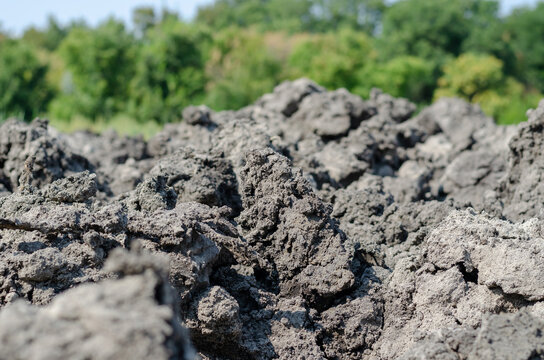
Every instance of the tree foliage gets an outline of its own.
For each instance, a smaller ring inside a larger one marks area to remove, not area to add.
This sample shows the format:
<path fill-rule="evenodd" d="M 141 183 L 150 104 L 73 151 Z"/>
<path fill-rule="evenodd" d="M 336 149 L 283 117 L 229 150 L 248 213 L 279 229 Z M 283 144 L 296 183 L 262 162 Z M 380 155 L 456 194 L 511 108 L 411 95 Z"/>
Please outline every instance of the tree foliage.
<path fill-rule="evenodd" d="M 231 26 L 246 27 L 253 26 L 264 31 L 286 30 L 290 32 L 328 32 L 344 27 L 348 27 L 352 29 L 372 33 L 376 30 L 379 25 L 385 5 L 383 0 L 218 0 L 211 4 L 200 8 L 197 17 L 197 21 L 208 25 L 215 29 L 224 29 Z"/>
<path fill-rule="evenodd" d="M 92 118 L 102 115 L 108 117 L 124 109 L 129 93 L 129 85 L 134 73 L 136 49 L 133 36 L 126 29 L 123 23 L 110 19 L 94 29 L 86 28 L 76 28 L 64 39 L 59 48 L 59 52 L 66 66 L 67 71 L 63 79 L 62 95 L 53 102 L 51 109 L 53 115 L 62 118 L 68 119 L 76 114 L 80 114 Z"/>
<path fill-rule="evenodd" d="M 29 118 L 45 111 L 56 120 L 89 119 L 102 127 L 106 119 L 131 119 L 135 122 L 155 124 L 179 120 L 181 111 L 186 105 L 204 103 L 217 110 L 239 108 L 249 104 L 283 80 L 306 76 L 331 89 L 343 87 L 366 98 L 372 87 L 378 87 L 395 96 L 406 97 L 421 104 L 428 103 L 441 96 L 458 96 L 481 105 L 485 111 L 505 123 L 521 121 L 525 109 L 535 105 L 544 88 L 544 1 L 533 8 L 521 8 L 506 16 L 500 16 L 498 0 L 215 0 L 211 4 L 201 7 L 194 22 L 183 22 L 178 14 L 167 9 L 158 12 L 153 6 L 134 9 L 132 27 L 110 18 L 94 28 L 78 21 L 63 25 L 51 16 L 44 28 L 29 27 L 19 39 L 5 32 L 0 33 L 0 117 L 14 114 Z"/>
<path fill-rule="evenodd" d="M 207 94 L 206 102 L 214 105 L 216 109 L 237 109 L 249 104 L 255 100 L 264 93 L 271 91 L 280 79 L 281 66 L 279 60 L 271 54 L 265 43 L 263 35 L 252 31 L 241 31 L 235 27 L 216 35 L 210 54 L 210 58 L 207 64 L 206 71 L 209 81 L 206 90 Z"/>
<path fill-rule="evenodd" d="M 338 32 L 313 35 L 301 41 L 294 47 L 288 60 L 291 79 L 304 76 L 310 78 L 324 86 L 332 89 L 343 87 L 353 90 L 358 84 L 358 78 L 354 75 L 374 57 L 372 44 L 370 38 L 363 33 L 350 30 L 346 28 Z"/>
<path fill-rule="evenodd" d="M 435 96 L 439 97 L 446 96 L 459 96 L 471 100 L 483 92 L 499 88 L 504 85 L 504 75 L 502 71 L 503 63 L 498 59 L 490 55 L 482 55 L 466 53 L 445 65 L 444 70 L 444 74 L 438 81 L 439 88 L 438 88 Z"/>
<path fill-rule="evenodd" d="M 511 77 L 507 77 L 502 70 L 503 66 L 502 61 L 490 55 L 466 53 L 451 61 L 444 68 L 444 74 L 438 81 L 438 88 L 435 93 L 435 98 L 446 96 L 457 96 L 479 104 L 486 113 L 493 116 L 504 123 L 509 123 L 521 121 L 527 108 L 537 105 L 537 99 L 542 95 L 533 93 L 526 93 L 522 84 Z M 520 109 L 520 104 L 523 104 L 524 109 Z M 520 120 L 513 122 L 513 117 Z"/>
<path fill-rule="evenodd" d="M 179 118 L 182 108 L 189 105 L 203 96 L 205 82 L 204 54 L 205 43 L 210 41 L 210 37 L 207 33 L 186 25 L 177 21 L 167 20 L 147 31 L 139 51 L 135 74 L 131 83 L 130 94 L 130 106 L 132 115 L 141 120 L 153 120 L 161 122 L 171 121 Z"/>
<path fill-rule="evenodd" d="M 132 20 L 137 36 L 144 36 L 147 31 L 152 28 L 157 24 L 158 20 L 157 16 L 153 7 L 139 7 L 134 10 L 132 16 Z"/>
<path fill-rule="evenodd" d="M 41 62 L 38 57 L 36 51 L 22 41 L 10 39 L 5 39 L 0 42 L 0 117 L 5 117 L 11 115 L 17 115 L 27 120 L 29 120 L 46 110 L 46 106 L 53 94 L 46 81 L 47 65 Z"/>
<path fill-rule="evenodd" d="M 497 1 L 493 0 L 402 0 L 394 3 L 385 13 L 383 21 L 383 35 L 381 44 L 383 49 L 383 56 L 388 57 L 403 55 L 417 56 L 441 64 L 449 57 L 458 55 L 462 52 L 464 42 L 475 29 L 485 26 L 485 20 L 494 17 L 498 8 Z"/>
<path fill-rule="evenodd" d="M 401 56 L 384 63 L 380 62 L 373 62 L 359 71 L 357 79 L 357 85 L 353 90 L 354 92 L 364 96 L 368 95 L 372 87 L 377 87 L 390 94 L 397 97 L 406 97 L 414 101 L 422 103 L 426 102 L 433 90 L 434 85 L 433 76 L 433 66 L 426 61 L 420 58 L 411 56 Z"/>
<path fill-rule="evenodd" d="M 543 92 L 544 90 L 544 2 L 539 2 L 535 9 L 523 8 L 515 10 L 506 20 L 506 32 L 505 37 L 507 41 L 513 48 L 516 58 L 516 74 L 521 80 Z"/>
<path fill-rule="evenodd" d="M 47 24 L 44 30 L 41 30 L 35 27 L 31 27 L 26 29 L 22 37 L 22 40 L 31 45 L 51 51 L 53 51 L 58 48 L 63 39 L 67 36 L 72 29 L 78 27 L 86 27 L 82 22 L 72 22 L 69 26 L 63 27 L 53 16 L 49 16 L 47 20 Z"/>

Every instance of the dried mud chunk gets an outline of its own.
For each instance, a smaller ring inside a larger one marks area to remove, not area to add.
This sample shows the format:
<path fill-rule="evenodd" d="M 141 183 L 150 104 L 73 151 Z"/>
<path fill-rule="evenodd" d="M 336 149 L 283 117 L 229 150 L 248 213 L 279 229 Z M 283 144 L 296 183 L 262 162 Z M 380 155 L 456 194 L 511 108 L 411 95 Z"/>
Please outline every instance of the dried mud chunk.
<path fill-rule="evenodd" d="M 388 359 L 398 358 L 415 344 L 431 334 L 441 329 L 462 327 L 469 328 L 478 328 L 486 314 L 517 311 L 520 306 L 525 306 L 522 301 L 518 304 L 494 289 L 490 289 L 486 286 L 481 284 L 459 264 L 443 269 L 426 262 L 426 258 L 419 252 L 404 253 L 404 257 L 398 260 L 390 277 L 386 279 L 384 290 L 385 308 L 382 335 L 374 347 L 376 356 Z"/>
<path fill-rule="evenodd" d="M 96 186 L 93 175 L 86 172 L 82 172 L 56 181 L 33 193 L 16 193 L 0 199 L 0 261 L 9 264 L 0 276 L 4 277 L 3 284 L 0 290 L 0 306 L 4 305 L 16 297 L 22 297 L 36 304 L 46 304 L 57 294 L 81 282 L 96 281 L 101 278 L 100 272 L 104 258 L 110 249 L 120 245 L 123 239 L 116 237 L 124 232 L 126 224 L 126 211 L 120 203 L 104 204 L 96 209 L 92 201 Z"/>
<path fill-rule="evenodd" d="M 452 98 L 444 98 L 439 100 L 421 112 L 416 118 L 416 122 L 436 124 L 440 130 L 456 148 L 464 149 L 472 143 L 475 132 L 487 127 L 494 127 L 493 120 L 485 115 L 479 107 L 468 103 L 460 99 Z"/>
<path fill-rule="evenodd" d="M 376 109 L 359 97 L 351 94 L 346 89 L 341 89 L 331 92 L 315 93 L 308 96 L 302 101 L 298 110 L 289 121 L 292 123 L 293 132 L 299 130 L 301 139 L 305 137 L 305 133 L 309 132 L 317 134 L 325 139 L 336 138 L 347 134 L 350 129 L 357 128 L 362 121 L 367 119 L 376 113 Z"/>
<path fill-rule="evenodd" d="M 127 200 L 128 205 L 132 210 L 145 211 L 154 211 L 160 209 L 172 209 L 175 207 L 177 199 L 177 195 L 173 189 L 166 185 L 166 178 L 159 176 L 154 176 L 139 184 L 132 194 Z"/>
<path fill-rule="evenodd" d="M 528 111 L 529 121 L 519 125 L 518 132 L 510 139 L 509 165 L 506 176 L 500 187 L 501 196 L 504 200 L 504 207 L 503 214 L 509 219 L 515 221 L 524 220 L 534 217 L 543 218 L 542 205 L 544 198 L 544 183 L 541 178 L 544 170 L 544 158 L 542 151 L 544 144 L 544 138 L 542 134 L 544 130 L 544 100 L 542 100 L 536 110 Z"/>
<path fill-rule="evenodd" d="M 384 185 L 380 177 L 369 178 L 356 182 L 344 189 L 340 189 L 333 193 L 332 200 L 334 204 L 333 216 L 339 220 L 340 227 L 348 236 L 347 246 L 354 248 L 364 259 L 375 265 L 386 265 L 394 269 L 396 259 L 403 256 L 413 247 L 417 247 L 424 239 L 428 233 L 432 230 L 455 208 L 450 201 L 421 201 L 403 204 L 399 204 L 391 194 L 384 189 Z"/>
<path fill-rule="evenodd" d="M 507 314 L 489 315 L 484 318 L 482 325 L 479 329 L 456 328 L 442 329 L 431 334 L 408 350 L 400 359 L 407 360 L 457 360 L 461 359 L 474 360 L 511 359 L 516 360 L 537 359 L 544 356 L 544 342 L 542 335 L 544 324 L 541 319 L 533 316 L 526 310 L 522 310 L 514 314 Z"/>
<path fill-rule="evenodd" d="M 204 105 L 198 106 L 192 106 L 186 107 L 183 111 L 183 120 L 189 124 L 192 125 L 211 126 L 215 125 L 211 119 L 212 111 L 211 109 Z"/>
<path fill-rule="evenodd" d="M 345 187 L 359 178 L 371 169 L 373 161 L 377 148 L 376 140 L 369 134 L 359 128 L 346 137 L 337 142 L 328 142 L 318 153 L 311 155 L 319 165 L 318 169 L 323 169 L 335 183 Z"/>
<path fill-rule="evenodd" d="M 92 174 L 85 170 L 84 172 L 78 173 L 56 181 L 49 185 L 47 185 L 39 192 L 48 200 L 68 203 L 75 202 L 84 202 L 95 196 L 97 191 L 96 175 Z"/>
<path fill-rule="evenodd" d="M 343 245 L 346 236 L 336 227 L 330 216 L 331 209 L 316 196 L 307 180 L 303 177 L 300 170 L 293 169 L 288 159 L 269 149 L 247 152 L 246 163 L 240 174 L 240 188 L 244 210 L 238 220 L 250 247 L 266 259 L 270 276 L 279 278 L 281 291 L 288 296 L 295 296 L 299 294 L 314 295 L 318 297 L 329 297 L 352 286 L 355 278 L 350 270 L 350 257 Z"/>
<path fill-rule="evenodd" d="M 208 353 L 225 354 L 229 357 L 235 357 L 239 349 L 239 343 L 242 331 L 242 323 L 240 319 L 239 306 L 237 302 L 224 288 L 217 286 L 213 286 L 200 295 L 194 302 L 190 311 L 190 317 L 185 321 L 191 333 L 191 337 L 198 349 L 202 349 L 203 353 Z"/>
<path fill-rule="evenodd" d="M 241 329 L 241 324 L 239 318 L 239 306 L 235 299 L 222 288 L 217 285 L 207 290 L 198 303 L 197 312 L 197 318 L 203 325 L 203 332 L 210 332 L 219 333 L 226 336 L 231 336 L 235 337 L 240 335 Z"/>
<path fill-rule="evenodd" d="M 226 159 L 231 163 L 237 176 L 240 170 L 245 164 L 245 155 L 248 150 L 257 149 L 270 148 L 279 151 L 285 148 L 280 136 L 282 129 L 270 127 L 269 122 L 264 122 L 265 116 L 252 116 L 250 107 L 243 113 L 235 117 L 231 118 L 218 128 L 217 135 L 213 142 L 213 149 L 224 154 Z"/>
<path fill-rule="evenodd" d="M 489 217 L 485 215 L 477 215 L 470 210 L 453 212 L 431 233 L 426 241 L 427 245 L 427 257 L 437 268 L 446 269 L 461 264 L 466 274 L 474 276 L 477 283 L 492 288 L 500 288 L 504 293 L 520 295 L 530 301 L 544 300 L 544 285 L 541 280 L 544 275 L 544 242 L 541 236 L 542 232 L 541 226 L 536 219 L 518 225 Z"/>
<path fill-rule="evenodd" d="M 19 180 L 24 169 L 24 164 L 30 157 L 34 157 L 34 165 L 30 185 L 37 188 L 73 173 L 81 172 L 85 170 L 92 170 L 92 166 L 87 159 L 74 153 L 71 148 L 59 138 L 48 131 L 48 120 L 36 119 L 30 124 L 14 121 L 8 121 L 0 126 L 0 167 L 6 179 L 0 179 L 3 183 L 9 185 L 11 192 L 18 188 Z"/>
<path fill-rule="evenodd" d="M 239 211 L 240 206 L 237 191 L 237 182 L 231 165 L 224 159 L 216 154 L 208 154 L 191 149 L 182 149 L 171 155 L 160 160 L 150 171 L 150 176 L 159 176 L 165 179 L 167 185 L 173 189 L 177 194 L 179 202 L 189 202 L 194 201 L 211 206 L 221 206 L 226 205 Z"/>
<path fill-rule="evenodd" d="M 95 167 L 98 176 L 97 180 L 99 184 L 100 195 L 106 196 L 119 195 L 131 191 L 142 179 L 144 174 L 147 173 L 152 166 L 150 156 L 147 150 L 147 145 L 142 136 L 126 136 L 118 135 L 114 130 L 107 130 L 99 135 L 86 132 L 79 132 L 68 135 L 63 135 L 63 140 L 72 147 L 76 149 L 90 161 Z"/>
<path fill-rule="evenodd" d="M 148 158 L 146 143 L 141 135 L 133 136 L 119 135 L 115 130 L 107 130 L 98 135 L 86 132 L 74 133 L 68 141 L 73 147 L 79 146 L 82 154 L 97 166 L 103 169 L 112 169 L 117 165 L 124 164 L 131 159 L 138 161 Z M 105 175 L 113 175 L 108 173 Z"/>
<path fill-rule="evenodd" d="M 258 100 L 256 104 L 268 110 L 279 112 L 288 117 L 295 113 L 298 109 L 302 100 L 310 94 L 325 92 L 325 89 L 308 79 L 299 79 L 291 82 L 289 81 L 284 82 L 276 87 L 275 88 L 273 93 L 265 95 Z"/>
<path fill-rule="evenodd" d="M 92 359 L 146 358 L 161 359 L 192 359 L 193 352 L 187 340 L 187 334 L 176 322 L 177 312 L 174 299 L 164 279 L 155 271 L 147 270 L 137 275 L 129 276 L 116 280 L 106 280 L 99 283 L 82 285 L 56 297 L 47 307 L 39 308 L 19 302 L 0 310 L 0 358 L 9 359 L 79 358 Z"/>
<path fill-rule="evenodd" d="M 10 293 L 36 304 L 48 304 L 55 295 L 79 283 L 99 280 L 102 276 L 100 272 L 105 256 L 112 248 L 120 245 L 120 239 L 110 235 L 101 235 L 95 232 L 84 233 L 82 240 L 80 234 L 46 234 L 36 231 L 12 230 L 1 230 L 0 235 L 0 262 L 6 264 L 0 271 L 0 303 L 0 307 L 10 302 Z"/>
<path fill-rule="evenodd" d="M 134 211 L 129 211 L 127 228 L 129 235 L 129 243 L 140 239 L 144 247 L 152 251 L 166 255 L 170 261 L 170 280 L 180 295 L 182 301 L 186 301 L 193 292 L 206 288 L 209 284 L 209 277 L 214 265 L 220 261 L 227 263 L 235 260 L 241 263 L 250 264 L 254 261 L 245 244 L 239 237 L 235 226 L 225 217 L 229 213 L 227 208 L 213 208 L 197 203 L 178 203 L 174 210 L 159 210 L 149 213 Z"/>
<path fill-rule="evenodd" d="M 317 360 L 326 359 L 325 355 L 320 346 L 319 331 L 315 325 L 314 319 L 317 314 L 315 310 L 308 309 L 306 302 L 300 297 L 294 297 L 296 298 L 282 299 L 278 303 L 276 312 L 270 321 L 270 341 L 273 345 L 277 358 L 283 360 L 304 358 Z"/>
<path fill-rule="evenodd" d="M 46 248 L 34 252 L 23 260 L 21 268 L 18 273 L 20 279 L 29 282 L 42 282 L 50 280 L 61 270 L 65 268 L 67 264 L 66 260 L 59 250 L 51 248 Z"/>
<path fill-rule="evenodd" d="M 479 331 L 472 349 L 468 357 L 470 360 L 475 359 L 489 360 L 501 358 L 521 359 L 535 359 L 544 356 L 544 340 L 542 336 L 544 329 L 544 322 L 540 319 L 533 316 L 527 311 L 522 310 L 515 314 L 511 314 L 491 315 L 484 321 Z"/>
<path fill-rule="evenodd" d="M 495 215 L 500 216 L 503 210 L 502 200 L 496 191 L 505 177 L 508 166 L 507 156 L 509 151 L 508 144 L 509 139 L 514 135 L 514 127 L 497 127 L 495 128 L 483 128 L 474 135 L 475 139 L 480 139 L 471 148 L 452 158 L 456 154 L 450 153 L 448 163 L 442 176 L 438 181 L 439 191 L 458 202 L 464 204 L 469 204 L 477 210 L 484 210 Z M 441 172 L 434 170 L 437 174 Z"/>
<path fill-rule="evenodd" d="M 327 358 L 344 359 L 357 359 L 369 354 L 370 350 L 374 344 L 380 337 L 383 324 L 383 305 L 379 296 L 375 289 L 370 293 L 363 291 L 356 292 L 343 303 L 327 310 L 320 314 L 320 318 L 319 325 L 323 328 L 322 341 Z"/>
<path fill-rule="evenodd" d="M 386 116 L 392 118 L 396 122 L 402 122 L 408 119 L 416 111 L 416 105 L 403 98 L 395 98 L 388 94 L 383 93 L 381 90 L 375 88 L 370 91 L 370 102 L 375 105 L 380 116 Z"/>
<path fill-rule="evenodd" d="M 431 334 L 408 349 L 399 359 L 404 360 L 457 360 L 466 359 L 474 343 L 477 332 L 473 329 L 461 328 L 449 328 L 445 329 L 441 329 Z"/>

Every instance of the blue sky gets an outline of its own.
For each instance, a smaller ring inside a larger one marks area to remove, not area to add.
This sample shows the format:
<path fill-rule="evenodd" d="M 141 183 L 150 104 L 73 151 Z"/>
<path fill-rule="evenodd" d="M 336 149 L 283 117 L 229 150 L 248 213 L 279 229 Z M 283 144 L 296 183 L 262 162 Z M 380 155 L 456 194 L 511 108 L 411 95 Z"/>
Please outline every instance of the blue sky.
<path fill-rule="evenodd" d="M 145 5 L 152 5 L 159 9 L 165 6 L 178 11 L 186 19 L 190 19 L 196 12 L 198 6 L 213 2 L 213 0 L 157 0 L 153 1 L 137 0 L 41 0 L 0 0 L 0 18 L 0 26 L 4 29 L 16 34 L 21 33 L 23 29 L 31 25 L 43 25 L 48 14 L 54 14 L 63 24 L 73 19 L 83 18 L 89 23 L 94 25 L 108 16 L 113 15 L 128 22 L 131 17 L 132 8 Z M 501 0 L 501 12 L 505 13 L 515 6 L 535 4 L 538 0 Z"/>

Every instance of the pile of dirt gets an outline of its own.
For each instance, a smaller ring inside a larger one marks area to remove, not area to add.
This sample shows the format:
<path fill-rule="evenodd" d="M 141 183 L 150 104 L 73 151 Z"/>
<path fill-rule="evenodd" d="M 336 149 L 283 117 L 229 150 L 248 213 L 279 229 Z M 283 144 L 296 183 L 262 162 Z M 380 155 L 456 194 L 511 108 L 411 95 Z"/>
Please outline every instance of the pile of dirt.
<path fill-rule="evenodd" d="M 10 120 L 0 127 L 0 358 L 21 359 L 65 358 L 98 359 L 347 359 L 536 359 L 544 357 L 544 230 L 543 146 L 544 102 L 528 113 L 529 121 L 517 126 L 499 127 L 477 107 L 458 99 L 442 99 L 414 116 L 416 105 L 374 90 L 366 101 L 342 89 L 330 92 L 307 79 L 284 83 L 249 107 L 236 111 L 214 112 L 203 105 L 183 110 L 184 122 L 169 125 L 149 141 L 107 133 L 98 135 L 82 132 L 68 135 L 57 132 L 40 119 L 28 124 Z"/>

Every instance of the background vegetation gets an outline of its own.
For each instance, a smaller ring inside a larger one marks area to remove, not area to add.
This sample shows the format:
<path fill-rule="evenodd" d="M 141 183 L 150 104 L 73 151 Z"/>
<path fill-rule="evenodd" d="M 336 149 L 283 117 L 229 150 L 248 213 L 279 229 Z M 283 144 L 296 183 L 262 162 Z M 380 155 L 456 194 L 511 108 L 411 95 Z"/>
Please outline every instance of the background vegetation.
<path fill-rule="evenodd" d="M 216 110 L 240 108 L 250 103 L 282 81 L 306 76 L 329 88 L 343 87 L 366 98 L 372 87 L 379 87 L 395 96 L 406 97 L 420 104 L 426 104 L 442 96 L 458 96 L 478 104 L 501 123 L 515 123 L 524 120 L 526 108 L 535 107 L 544 90 L 544 1 L 533 8 L 520 8 L 505 16 L 499 16 L 499 3 L 494 0 L 401 0 L 387 6 L 383 0 L 216 0 L 213 4 L 200 8 L 196 19 L 189 23 L 181 21 L 177 14 L 165 10 L 158 15 L 152 8 L 139 8 L 134 11 L 132 24 L 128 25 L 111 18 L 94 27 L 78 22 L 62 25 L 51 17 L 46 28 L 28 28 L 20 38 L 0 31 L 0 119 L 15 116 L 29 120 L 36 116 L 49 116 L 56 126 L 66 130 L 91 128 L 98 131 L 110 125 L 124 132 L 155 132 L 164 122 L 179 121 L 182 108 L 190 104 L 205 103 Z"/>

